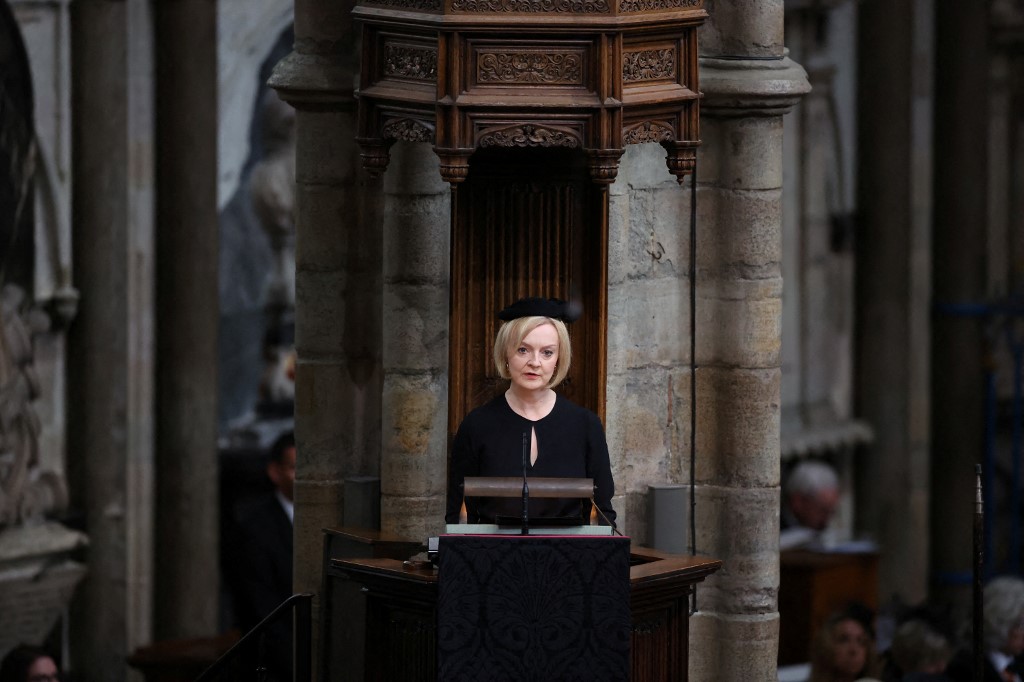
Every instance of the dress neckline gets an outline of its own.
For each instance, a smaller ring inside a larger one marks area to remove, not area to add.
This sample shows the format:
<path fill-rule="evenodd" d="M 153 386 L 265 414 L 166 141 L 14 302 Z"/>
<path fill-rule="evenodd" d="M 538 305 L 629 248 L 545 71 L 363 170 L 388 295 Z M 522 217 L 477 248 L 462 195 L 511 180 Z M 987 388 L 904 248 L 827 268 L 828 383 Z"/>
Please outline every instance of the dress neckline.
<path fill-rule="evenodd" d="M 554 401 L 551 408 L 548 413 L 536 420 L 530 419 L 522 415 L 515 410 L 509 402 L 507 395 L 503 393 L 499 396 L 506 408 L 516 417 L 528 423 L 535 424 L 539 424 L 552 415 L 556 410 L 561 400 L 561 396 L 556 392 Z"/>

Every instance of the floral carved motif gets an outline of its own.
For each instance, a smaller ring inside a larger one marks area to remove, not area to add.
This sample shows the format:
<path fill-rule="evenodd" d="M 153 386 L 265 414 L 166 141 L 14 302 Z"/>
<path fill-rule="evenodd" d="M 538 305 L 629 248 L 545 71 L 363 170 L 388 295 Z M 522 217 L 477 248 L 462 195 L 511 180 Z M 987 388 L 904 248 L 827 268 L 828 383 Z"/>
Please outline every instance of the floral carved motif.
<path fill-rule="evenodd" d="M 585 14 L 608 13 L 610 8 L 607 0 L 453 0 L 452 10 L 462 12 L 497 13 L 564 13 Z"/>
<path fill-rule="evenodd" d="M 388 7 L 400 9 L 436 11 L 440 11 L 442 8 L 441 0 L 365 0 L 364 4 Z"/>
<path fill-rule="evenodd" d="M 703 0 L 621 0 L 619 7 L 621 12 L 639 12 L 655 10 L 675 9 L 687 7 L 701 7 L 703 4 Z"/>
<path fill-rule="evenodd" d="M 384 124 L 382 130 L 382 134 L 385 139 L 389 139 L 413 142 L 432 142 L 434 134 L 432 129 L 420 122 L 407 118 L 393 119 Z"/>
<path fill-rule="evenodd" d="M 535 83 L 558 84 L 582 84 L 582 58 L 578 53 L 568 52 L 558 53 L 518 52 L 516 53 L 480 53 L 478 60 L 477 80 L 481 83 Z"/>
<path fill-rule="evenodd" d="M 623 142 L 626 144 L 638 144 L 656 142 L 664 142 L 676 139 L 673 127 L 668 122 L 658 121 L 646 121 L 642 123 L 625 129 L 623 133 Z"/>
<path fill-rule="evenodd" d="M 665 49 L 645 50 L 623 53 L 623 82 L 631 82 L 670 79 L 674 79 L 676 72 L 676 59 L 675 50 L 670 48 Z"/>
<path fill-rule="evenodd" d="M 485 133 L 480 138 L 478 143 L 480 147 L 557 147 L 576 148 L 580 146 L 580 140 L 570 132 L 531 125 L 521 125 Z"/>
<path fill-rule="evenodd" d="M 384 75 L 388 76 L 434 82 L 437 75 L 437 52 L 435 48 L 423 47 L 414 47 L 388 44 L 385 49 L 384 68 Z"/>

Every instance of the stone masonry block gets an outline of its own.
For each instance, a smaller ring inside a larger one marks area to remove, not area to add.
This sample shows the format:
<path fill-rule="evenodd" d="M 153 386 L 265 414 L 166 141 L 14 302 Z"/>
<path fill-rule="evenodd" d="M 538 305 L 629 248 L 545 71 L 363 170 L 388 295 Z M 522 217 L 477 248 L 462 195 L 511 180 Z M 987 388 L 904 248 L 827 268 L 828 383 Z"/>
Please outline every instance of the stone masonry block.
<path fill-rule="evenodd" d="M 757 279 L 777 276 L 781 257 L 781 190 L 742 191 L 701 189 L 698 193 L 697 206 L 698 215 L 697 262 L 699 272 L 728 273 L 738 278 Z"/>
<path fill-rule="evenodd" d="M 723 567 L 707 580 L 702 591 L 705 605 L 712 610 L 738 614 L 765 614 L 776 610 L 779 579 L 778 556 L 779 516 L 779 488 L 724 487 L 697 485 L 696 492 L 697 553 L 723 560 Z"/>
<path fill-rule="evenodd" d="M 779 479 L 780 417 L 780 371 L 776 369 L 758 370 L 744 370 L 702 366 L 697 372 L 697 459 L 696 474 L 698 482 L 720 485 L 777 486 Z"/>
<path fill-rule="evenodd" d="M 355 139 L 355 112 L 312 111 L 301 110 L 296 112 L 296 146 L 301 153 L 296 154 L 296 181 L 300 184 L 354 185 L 359 182 L 361 170 L 359 166 L 359 151 Z"/>
<path fill-rule="evenodd" d="M 392 375 L 386 379 L 383 394 L 381 484 L 382 493 L 386 495 L 413 496 L 444 495 L 446 488 L 447 450 L 447 390 L 444 376 L 424 375 Z"/>
<path fill-rule="evenodd" d="M 662 188 L 637 190 L 616 198 L 609 220 L 609 282 L 615 284 L 634 279 L 686 277 L 689 267 L 689 192 L 672 185 Z"/>
<path fill-rule="evenodd" d="M 685 282 L 673 279 L 629 281 L 608 290 L 608 372 L 618 373 L 638 367 L 653 365 L 672 367 L 688 363 L 689 353 L 689 300 Z"/>
<path fill-rule="evenodd" d="M 621 492 L 645 492 L 648 485 L 656 483 L 677 482 L 682 478 L 684 453 L 688 458 L 689 402 L 688 369 L 669 371 L 658 368 L 639 369 L 617 378 L 622 380 L 609 383 L 607 398 L 607 435 L 617 490 Z"/>
<path fill-rule="evenodd" d="M 768 190 L 781 188 L 783 183 L 782 170 L 782 149 L 783 129 L 781 117 L 719 118 L 703 118 L 701 122 L 701 134 L 703 143 L 699 150 L 698 178 L 701 183 L 734 190 Z"/>
<path fill-rule="evenodd" d="M 384 309 L 384 328 L 387 332 L 384 337 L 384 366 L 387 372 L 430 371 L 437 373 L 447 371 L 448 361 L 448 291 L 446 286 L 389 284 L 385 286 Z"/>
<path fill-rule="evenodd" d="M 296 269 L 324 271 L 343 269 L 347 257 L 349 241 L 358 228 L 354 223 L 355 217 L 351 208 L 353 199 L 352 192 L 332 185 L 317 185 L 297 184 L 296 189 Z"/>
<path fill-rule="evenodd" d="M 777 277 L 772 279 L 708 281 L 698 284 L 698 297 L 696 302 L 697 356 L 700 365 L 720 364 L 734 366 L 762 368 L 776 367 L 781 363 L 782 279 Z"/>
<path fill-rule="evenodd" d="M 689 679 L 693 682 L 776 682 L 777 677 L 779 618 L 778 613 L 752 616 L 722 614 L 702 607 L 702 588 L 698 585 L 698 611 L 690 619 L 690 642 Z"/>
<path fill-rule="evenodd" d="M 381 501 L 382 531 L 407 539 L 422 540 L 425 546 L 427 538 L 444 532 L 445 499 L 443 495 L 426 497 L 412 497 L 384 494 Z"/>
<path fill-rule="evenodd" d="M 384 231 L 384 275 L 386 280 L 425 281 L 446 284 L 449 276 L 450 201 L 447 195 L 399 195 L 389 197 L 385 205 L 383 225 Z"/>
<path fill-rule="evenodd" d="M 666 163 L 666 150 L 658 143 L 627 145 L 619 164 L 619 171 L 615 182 L 610 186 L 609 191 L 611 195 L 621 194 L 634 189 L 651 188 L 666 185 L 676 186 L 677 182 L 674 176 L 669 173 Z"/>
<path fill-rule="evenodd" d="M 384 176 L 384 191 L 388 194 L 404 195 L 423 194 L 432 194 L 448 196 L 450 192 L 449 184 L 442 179 L 440 172 L 440 162 L 429 143 L 396 142 L 390 149 L 391 160 Z"/>
<path fill-rule="evenodd" d="M 327 479 L 340 479 L 348 475 L 376 475 L 379 471 L 379 437 L 368 433 L 368 425 L 379 424 L 381 378 L 374 372 L 365 377 L 361 366 L 352 367 L 352 363 L 312 361 L 304 359 L 300 353 L 296 368 L 295 412 L 297 427 L 298 454 L 303 478 L 314 480 Z M 360 444 L 359 437 L 377 446 Z M 359 381 L 353 380 L 354 373 Z"/>
<path fill-rule="evenodd" d="M 296 299 L 303 304 L 297 306 L 295 314 L 296 344 L 301 355 L 320 357 L 341 357 L 343 350 L 346 310 L 344 293 L 347 279 L 346 273 L 339 271 L 320 271 L 298 270 L 295 275 Z"/>

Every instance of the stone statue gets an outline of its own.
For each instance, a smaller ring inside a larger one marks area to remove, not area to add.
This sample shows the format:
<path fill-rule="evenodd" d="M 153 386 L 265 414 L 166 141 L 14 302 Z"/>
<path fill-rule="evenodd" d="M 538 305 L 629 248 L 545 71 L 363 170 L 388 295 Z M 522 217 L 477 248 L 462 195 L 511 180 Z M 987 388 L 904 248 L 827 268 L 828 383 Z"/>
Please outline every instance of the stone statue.
<path fill-rule="evenodd" d="M 294 214 L 295 198 L 295 137 L 293 108 L 279 98 L 275 91 L 268 90 L 261 103 L 263 137 L 265 156 L 253 169 L 250 180 L 250 189 L 254 209 L 262 227 L 269 239 L 274 253 L 275 267 L 270 276 L 266 296 L 267 332 L 264 345 L 265 368 L 260 388 L 261 403 L 286 404 L 294 400 L 294 356 L 292 323 L 295 303 L 294 283 L 295 263 L 294 248 L 295 226 Z"/>
<path fill-rule="evenodd" d="M 32 334 L 45 330 L 48 325 L 46 316 L 40 312 L 24 312 L 25 295 L 20 287 L 8 283 L 0 293 L 0 526 L 41 519 L 47 513 L 64 507 L 67 500 L 66 487 L 59 474 L 39 469 L 39 440 L 41 425 L 32 405 L 40 393 L 40 384 L 33 366 Z"/>

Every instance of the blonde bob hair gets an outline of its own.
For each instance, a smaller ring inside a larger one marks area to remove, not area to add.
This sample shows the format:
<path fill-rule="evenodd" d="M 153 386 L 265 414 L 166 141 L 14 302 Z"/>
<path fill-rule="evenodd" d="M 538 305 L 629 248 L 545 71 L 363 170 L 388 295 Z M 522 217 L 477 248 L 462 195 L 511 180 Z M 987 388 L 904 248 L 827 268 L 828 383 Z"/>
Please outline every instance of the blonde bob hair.
<path fill-rule="evenodd" d="M 493 358 L 497 372 L 504 379 L 512 378 L 507 365 L 509 356 L 522 344 L 524 338 L 535 329 L 545 324 L 551 324 L 555 329 L 559 344 L 556 368 L 547 388 L 553 388 L 562 382 L 567 375 L 571 364 L 571 346 L 568 331 L 564 323 L 558 319 L 540 316 L 527 316 L 504 322 L 497 333 L 493 349 Z"/>

